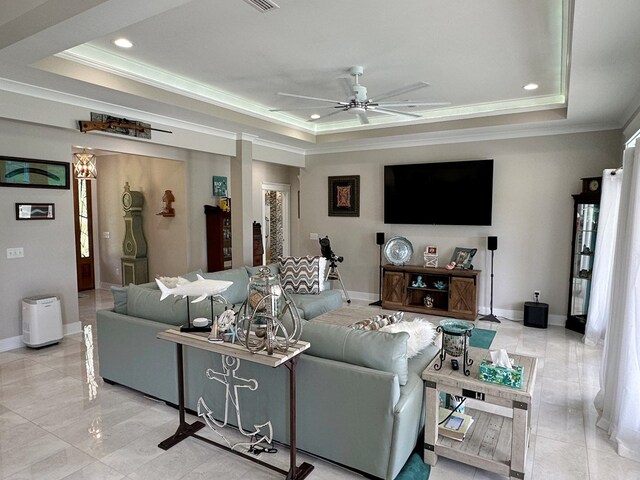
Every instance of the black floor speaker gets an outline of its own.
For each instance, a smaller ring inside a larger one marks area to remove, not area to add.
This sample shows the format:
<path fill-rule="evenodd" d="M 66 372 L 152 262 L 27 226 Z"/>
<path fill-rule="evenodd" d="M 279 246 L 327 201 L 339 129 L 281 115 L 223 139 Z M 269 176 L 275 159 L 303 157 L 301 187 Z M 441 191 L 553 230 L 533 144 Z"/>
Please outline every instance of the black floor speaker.
<path fill-rule="evenodd" d="M 548 304 L 537 302 L 524 302 L 524 325 L 529 327 L 542 328 L 547 328 L 548 322 Z"/>

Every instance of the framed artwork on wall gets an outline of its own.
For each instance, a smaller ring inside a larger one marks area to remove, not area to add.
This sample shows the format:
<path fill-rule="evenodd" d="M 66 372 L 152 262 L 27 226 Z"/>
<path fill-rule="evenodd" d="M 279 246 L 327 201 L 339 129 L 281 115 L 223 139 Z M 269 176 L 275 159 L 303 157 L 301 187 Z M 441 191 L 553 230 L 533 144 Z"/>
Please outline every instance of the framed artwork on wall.
<path fill-rule="evenodd" d="M 70 163 L 12 157 L 0 156 L 0 186 L 15 187 L 43 188 L 62 189 L 70 189 Z"/>
<path fill-rule="evenodd" d="M 360 175 L 354 175 L 352 176 L 332 176 L 328 177 L 328 216 L 338 216 L 359 217 L 359 197 Z"/>
<path fill-rule="evenodd" d="M 227 197 L 227 177 L 221 176 L 213 176 L 213 196 L 218 196 Z"/>
<path fill-rule="evenodd" d="M 16 220 L 51 220 L 55 219 L 55 204 L 51 203 L 15 203 L 16 213 Z"/>

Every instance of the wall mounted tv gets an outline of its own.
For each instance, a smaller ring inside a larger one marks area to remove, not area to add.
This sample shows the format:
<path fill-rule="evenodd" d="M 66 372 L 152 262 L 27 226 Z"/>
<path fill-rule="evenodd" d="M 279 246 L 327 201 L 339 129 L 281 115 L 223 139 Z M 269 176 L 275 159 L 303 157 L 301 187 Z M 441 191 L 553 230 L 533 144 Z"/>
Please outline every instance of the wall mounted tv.
<path fill-rule="evenodd" d="M 471 225 L 488 226 L 492 223 L 493 159 L 455 162 L 384 165 L 384 223 L 391 224 L 455 225 Z"/>

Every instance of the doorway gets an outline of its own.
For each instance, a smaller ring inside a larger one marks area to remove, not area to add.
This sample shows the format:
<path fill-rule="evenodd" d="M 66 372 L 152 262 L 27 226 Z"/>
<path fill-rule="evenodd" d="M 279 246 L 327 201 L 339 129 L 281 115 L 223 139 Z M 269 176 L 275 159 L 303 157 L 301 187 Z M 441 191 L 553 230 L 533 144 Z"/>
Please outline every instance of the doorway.
<path fill-rule="evenodd" d="M 289 256 L 290 252 L 290 224 L 289 220 L 290 202 L 290 185 L 285 184 L 267 183 L 262 183 L 263 200 L 262 205 L 262 216 L 264 223 L 262 230 L 264 250 L 263 259 L 263 264 L 267 264 L 276 262 L 279 256 Z"/>
<path fill-rule="evenodd" d="M 92 196 L 91 181 L 84 179 L 74 179 L 73 183 L 74 199 L 75 230 L 77 281 L 78 292 L 95 289 L 94 255 L 93 248 Z"/>

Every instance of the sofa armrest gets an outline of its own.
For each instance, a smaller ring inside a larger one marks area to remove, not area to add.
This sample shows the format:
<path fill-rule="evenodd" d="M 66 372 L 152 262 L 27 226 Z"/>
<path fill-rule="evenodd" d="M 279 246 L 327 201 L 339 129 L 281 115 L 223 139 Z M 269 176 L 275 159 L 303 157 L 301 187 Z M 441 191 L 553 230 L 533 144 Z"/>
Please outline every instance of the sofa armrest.
<path fill-rule="evenodd" d="M 99 310 L 96 314 L 99 363 L 99 374 L 105 379 L 134 389 L 174 404 L 178 403 L 177 382 L 177 349 L 173 343 L 157 339 L 156 334 L 172 326 L 167 324 L 116 313 L 111 310 Z"/>
<path fill-rule="evenodd" d="M 394 408 L 400 397 L 400 388 L 397 374 L 303 354 L 298 367 L 298 431 L 303 434 L 299 441 L 300 448 L 379 477 L 385 478 L 391 445 L 394 420 Z M 318 411 L 331 411 L 332 414 L 317 415 Z"/>

